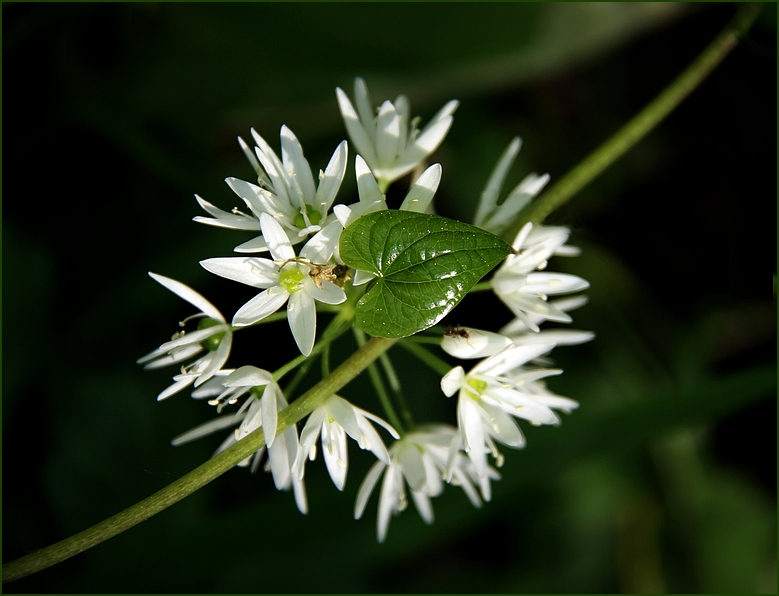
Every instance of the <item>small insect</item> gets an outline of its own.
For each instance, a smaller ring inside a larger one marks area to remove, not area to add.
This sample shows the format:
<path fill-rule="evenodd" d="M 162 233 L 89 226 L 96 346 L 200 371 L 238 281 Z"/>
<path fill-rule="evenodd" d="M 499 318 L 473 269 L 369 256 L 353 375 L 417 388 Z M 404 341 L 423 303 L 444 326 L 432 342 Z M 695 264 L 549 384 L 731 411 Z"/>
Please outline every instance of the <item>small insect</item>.
<path fill-rule="evenodd" d="M 322 281 L 329 281 L 343 288 L 345 282 L 351 279 L 350 268 L 343 264 L 323 265 L 313 263 L 307 259 L 300 257 L 294 257 L 285 261 L 279 268 L 279 272 L 288 262 L 296 262 L 301 263 L 309 267 L 309 275 L 313 280 L 316 286 L 322 290 Z"/>
<path fill-rule="evenodd" d="M 451 325 L 446 328 L 444 335 L 445 337 L 460 338 L 465 339 L 469 346 L 472 344 L 468 341 L 470 337 L 470 333 L 467 329 L 457 326 L 451 326 Z"/>

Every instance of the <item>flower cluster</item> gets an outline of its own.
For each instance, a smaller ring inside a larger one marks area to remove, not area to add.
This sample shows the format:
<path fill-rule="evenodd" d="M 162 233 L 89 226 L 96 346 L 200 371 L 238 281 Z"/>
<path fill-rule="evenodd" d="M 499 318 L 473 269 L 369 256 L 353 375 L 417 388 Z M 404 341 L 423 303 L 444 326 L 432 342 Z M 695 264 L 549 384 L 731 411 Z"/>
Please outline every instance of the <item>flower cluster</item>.
<path fill-rule="evenodd" d="M 279 491 L 292 489 L 298 509 L 305 514 L 309 506 L 304 483 L 307 461 L 315 460 L 319 441 L 326 468 L 337 490 L 345 489 L 349 463 L 348 438 L 377 458 L 356 494 L 355 518 L 360 518 L 379 479 L 378 539 L 384 541 L 391 517 L 406 509 L 408 491 L 424 522 L 433 522 L 432 498 L 440 495 L 447 484 L 460 487 L 476 508 L 491 499 L 491 484 L 504 460 L 496 445 L 520 448 L 526 443 L 517 419 L 536 425 L 559 425 L 559 412 L 571 413 L 579 404 L 546 388 L 543 379 L 563 372 L 550 367 L 549 353 L 556 345 L 572 345 L 593 339 L 589 332 L 539 328 L 546 321 L 570 323 L 568 312 L 587 302 L 580 296 L 549 301 L 549 297 L 587 289 L 587 281 L 573 275 L 544 271 L 553 255 L 574 256 L 579 250 L 566 244 L 571 231 L 562 227 L 524 225 L 512 243 L 512 251 L 492 277 L 488 285 L 516 318 L 497 333 L 466 327 L 429 329 L 425 339 L 440 338 L 442 351 L 455 358 L 481 360 L 468 372 L 458 365 L 442 376 L 441 389 L 446 396 L 457 396 L 457 426 L 433 423 L 416 426 L 399 393 L 399 380 L 388 358 L 384 371 L 396 398 L 393 403 L 377 373 L 373 378 L 389 422 L 333 393 L 311 406 L 300 429 L 281 415 L 294 396 L 296 380 L 282 385 L 283 376 L 297 368 L 304 373 L 312 358 L 322 355 L 325 374 L 329 368 L 329 345 L 353 323 L 355 305 L 377 274 L 348 267 L 340 257 L 340 240 L 343 230 L 365 215 L 388 209 L 384 193 L 389 185 L 408 174 L 413 176 L 401 210 L 430 214 L 442 174 L 441 164 L 424 164 L 449 131 L 458 101 L 450 101 L 420 130 L 418 119 L 410 119 L 409 101 L 402 95 L 373 109 L 364 80 L 355 80 L 354 104 L 340 88 L 335 91 L 346 129 L 358 154 L 354 158 L 357 200 L 347 202 L 339 194 L 348 167 L 348 146 L 345 140 L 337 146 L 325 168 L 314 175 L 297 137 L 284 125 L 280 131 L 281 156 L 253 129 L 254 150 L 240 136 L 238 141 L 256 175 L 256 183 L 228 177 L 226 182 L 247 208 L 225 211 L 196 195 L 196 200 L 207 214 L 194 220 L 209 225 L 260 234 L 234 248 L 238 256 L 208 258 L 199 264 L 211 274 L 259 289 L 259 293 L 236 311 L 230 323 L 208 300 L 181 282 L 150 272 L 151 277 L 200 311 L 183 320 L 173 338 L 138 361 L 148 368 L 181 365 L 171 385 L 158 395 L 159 401 L 192 386 L 192 397 L 214 406 L 219 416 L 173 439 L 174 446 L 232 428 L 215 453 L 220 453 L 256 431 L 262 431 L 265 445 L 239 463 L 256 471 L 263 462 Z M 501 201 L 498 196 L 522 142 L 517 137 L 507 148 L 487 182 L 472 223 L 494 234 L 505 234 L 527 203 L 542 190 L 550 177 L 531 174 Z M 282 306 L 300 354 L 274 373 L 250 364 L 226 369 L 235 333 L 279 319 Z M 410 338 L 403 344 L 439 370 L 447 364 Z M 317 310 L 337 313 L 324 331 L 317 331 Z"/>

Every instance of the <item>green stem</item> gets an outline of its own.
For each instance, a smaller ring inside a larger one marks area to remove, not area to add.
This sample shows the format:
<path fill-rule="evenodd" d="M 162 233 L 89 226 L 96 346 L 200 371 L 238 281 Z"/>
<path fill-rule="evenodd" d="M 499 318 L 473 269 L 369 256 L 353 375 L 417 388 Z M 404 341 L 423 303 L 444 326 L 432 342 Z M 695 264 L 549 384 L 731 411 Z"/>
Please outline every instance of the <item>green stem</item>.
<path fill-rule="evenodd" d="M 503 238 L 513 239 L 526 222 L 541 223 L 548 215 L 565 203 L 644 137 L 693 91 L 706 77 L 730 52 L 751 26 L 762 8 L 762 3 L 742 4 L 734 17 L 723 30 L 686 70 L 638 114 L 576 167 L 568 173 L 538 199 L 530 204 L 520 215 L 514 226 L 510 227 Z"/>
<path fill-rule="evenodd" d="M 400 415 L 404 422 L 405 429 L 412 430 L 415 426 L 414 420 L 405 398 L 399 378 L 391 361 L 387 353 L 383 353 L 379 359 L 381 364 L 387 377 L 394 394 L 396 403 L 400 411 Z"/>
<path fill-rule="evenodd" d="M 492 289 L 491 281 L 483 281 L 476 284 L 468 291 L 469 294 L 479 292 L 487 291 L 491 291 Z"/>
<path fill-rule="evenodd" d="M 735 46 L 757 17 L 762 5 L 751 3 L 742 5 L 733 20 L 702 54 L 659 96 L 618 132 L 521 214 L 513 229 L 511 239 L 527 221 L 541 222 L 553 211 L 566 202 L 648 133 L 697 86 Z M 56 564 L 96 545 L 148 519 L 213 480 L 265 445 L 263 432 L 259 429 L 160 491 L 127 509 L 65 540 L 3 565 L 3 583 L 11 582 Z M 331 395 L 348 383 L 398 340 L 374 337 L 325 378 L 279 413 L 278 433 L 301 420 Z M 443 375 L 449 371 L 449 365 L 414 342 L 405 341 L 400 344 Z M 380 181 L 383 193 L 389 184 Z"/>
<path fill-rule="evenodd" d="M 42 570 L 82 552 L 146 520 L 189 495 L 227 471 L 265 445 L 262 429 L 258 429 L 199 467 L 156 493 L 123 511 L 67 539 L 3 565 L 3 583 L 11 582 Z M 347 384 L 398 340 L 393 339 L 373 338 L 344 362 L 328 376 L 279 413 L 278 422 L 278 434 L 301 420 L 333 394 Z"/>
<path fill-rule="evenodd" d="M 404 428 L 394 409 L 379 372 L 374 363 L 372 363 L 367 367 L 367 371 L 378 396 L 381 404 L 391 425 L 396 429 L 401 436 L 404 434 Z M 366 344 L 364 332 L 354 327 L 353 332 L 356 340 L 360 348 Z"/>
<path fill-rule="evenodd" d="M 401 341 L 399 345 L 411 353 L 416 356 L 432 369 L 443 376 L 447 374 L 453 367 L 449 364 L 420 345 L 421 342 L 409 341 L 405 339 Z"/>

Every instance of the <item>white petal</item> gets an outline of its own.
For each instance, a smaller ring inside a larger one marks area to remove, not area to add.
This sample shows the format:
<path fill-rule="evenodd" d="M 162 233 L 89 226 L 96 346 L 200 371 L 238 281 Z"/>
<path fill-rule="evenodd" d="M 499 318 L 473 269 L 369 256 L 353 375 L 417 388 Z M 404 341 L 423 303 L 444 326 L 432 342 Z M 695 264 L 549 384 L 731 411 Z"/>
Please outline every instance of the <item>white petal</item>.
<path fill-rule="evenodd" d="M 405 210 L 415 212 L 424 213 L 432 200 L 440 182 L 442 173 L 442 169 L 440 164 L 433 164 L 422 173 L 410 190 L 400 208 L 400 210 Z"/>
<path fill-rule="evenodd" d="M 291 246 L 288 236 L 279 223 L 270 215 L 263 213 L 260 217 L 260 223 L 263 235 L 267 243 L 274 260 L 279 261 L 286 261 L 295 258 L 295 253 Z"/>
<path fill-rule="evenodd" d="M 514 420 L 506 413 L 498 408 L 489 406 L 486 402 L 483 406 L 483 411 L 486 415 L 484 418 L 484 425 L 492 436 L 504 444 L 516 448 L 521 448 L 525 446 L 525 440 L 523 435 Z"/>
<path fill-rule="evenodd" d="M 194 306 L 213 319 L 223 322 L 225 322 L 224 318 L 218 310 L 207 300 L 200 294 L 184 284 L 173 279 L 149 272 L 150 277 Z"/>
<path fill-rule="evenodd" d="M 497 205 L 498 197 L 508 171 L 515 159 L 521 147 L 522 141 L 520 137 L 515 137 L 503 153 L 490 176 L 484 190 L 482 192 L 479 204 L 474 219 L 474 225 L 480 226 L 486 221 L 487 217 Z"/>
<path fill-rule="evenodd" d="M 381 474 L 386 466 L 382 461 L 377 461 L 371 468 L 361 484 L 359 488 L 355 504 L 354 519 L 360 519 L 363 513 L 368 500 Z"/>
<path fill-rule="evenodd" d="M 452 124 L 453 118 L 449 116 L 434 123 L 423 131 L 420 135 L 398 158 L 395 163 L 393 168 L 383 173 L 385 177 L 391 180 L 396 180 L 410 171 L 435 150 L 443 140 Z"/>
<path fill-rule="evenodd" d="M 177 446 L 183 444 L 226 428 L 237 426 L 243 420 L 244 414 L 238 414 L 236 415 L 230 415 L 220 416 L 196 427 L 174 438 L 171 442 L 172 446 Z"/>
<path fill-rule="evenodd" d="M 279 286 L 275 286 L 262 292 L 248 302 L 237 311 L 232 322 L 233 326 L 246 326 L 257 322 L 275 312 L 285 304 L 289 297 L 289 293 L 283 288 Z"/>
<path fill-rule="evenodd" d="M 348 225 L 352 211 L 350 207 L 342 204 L 337 204 L 333 209 L 334 214 L 343 227 L 347 227 L 345 226 Z"/>
<path fill-rule="evenodd" d="M 306 244 L 300 251 L 300 257 L 305 258 L 316 264 L 324 264 L 328 263 L 334 252 L 340 238 L 340 235 L 343 228 L 339 220 L 334 220 L 323 228 L 309 240 Z"/>
<path fill-rule="evenodd" d="M 448 372 L 441 380 L 441 386 L 442 390 L 447 397 L 450 397 L 459 390 L 462 385 L 465 375 L 464 368 L 457 366 Z"/>
<path fill-rule="evenodd" d="M 310 355 L 314 344 L 316 332 L 316 310 L 313 298 L 306 291 L 299 291 L 291 295 L 287 309 L 288 313 L 288 320 L 294 338 L 301 352 L 305 356 Z"/>
<path fill-rule="evenodd" d="M 277 399 L 274 385 L 267 385 L 265 390 L 261 399 L 262 425 L 265 438 L 266 446 L 270 448 L 273 444 L 276 438 L 278 413 L 277 408 Z"/>
<path fill-rule="evenodd" d="M 380 190 L 375 178 L 373 174 L 363 158 L 359 154 L 355 158 L 355 171 L 357 182 L 360 203 L 364 203 L 371 204 L 384 201 L 383 195 Z"/>
<path fill-rule="evenodd" d="M 434 516 L 431 501 L 427 494 L 420 492 L 412 491 L 411 494 L 416 507 L 421 517 L 428 525 L 434 523 Z"/>
<path fill-rule="evenodd" d="M 385 101 L 382 105 L 379 110 L 376 127 L 376 150 L 378 162 L 381 166 L 392 164 L 399 152 L 400 130 L 400 121 L 391 102 Z"/>
<path fill-rule="evenodd" d="M 314 299 L 323 303 L 335 305 L 343 303 L 346 299 L 346 295 L 343 289 L 328 281 L 323 281 L 321 290 L 312 283 L 306 283 L 303 293 L 307 294 Z"/>
<path fill-rule="evenodd" d="M 195 387 L 200 386 L 214 375 L 217 371 L 221 369 L 229 357 L 232 341 L 232 332 L 227 331 L 218 346 L 216 351 L 213 353 L 209 363 L 200 375 L 195 383 Z"/>
<path fill-rule="evenodd" d="M 486 472 L 486 457 L 484 449 L 484 440 L 482 423 L 480 410 L 471 398 L 461 395 L 458 401 L 457 411 L 458 423 L 462 439 L 463 448 L 468 454 L 475 467 L 478 476 L 483 477 Z"/>
<path fill-rule="evenodd" d="M 355 407 L 346 400 L 337 395 L 333 395 L 326 401 L 326 408 L 328 413 L 345 431 L 350 436 L 356 441 L 359 441 L 360 429 L 358 425 Z"/>
<path fill-rule="evenodd" d="M 353 281 L 353 286 L 358 286 L 362 285 L 376 278 L 376 275 L 370 272 L 361 270 L 356 270 Z"/>
<path fill-rule="evenodd" d="M 397 508 L 400 492 L 402 489 L 402 479 L 400 476 L 400 470 L 395 466 L 391 465 L 384 477 L 382 484 L 379 500 L 377 519 L 377 533 L 379 542 L 383 543 L 386 538 L 391 515 Z"/>
<path fill-rule="evenodd" d="M 369 162 L 376 163 L 376 155 L 373 148 L 373 144 L 361 122 L 357 113 L 345 93 L 338 87 L 336 91 L 339 107 L 349 136 L 357 151 L 366 157 Z"/>
<path fill-rule="evenodd" d="M 305 203 L 312 204 L 316 193 L 315 185 L 310 166 L 303 153 L 302 146 L 292 131 L 285 124 L 281 129 L 281 139 L 282 161 L 286 169 L 287 174 L 292 173 L 291 179 L 298 186 L 302 192 L 302 198 Z"/>
<path fill-rule="evenodd" d="M 157 401 L 161 401 L 181 391 L 193 383 L 197 376 L 198 375 L 193 374 L 191 375 L 182 375 L 182 377 L 173 384 L 167 388 L 157 396 Z"/>
<path fill-rule="evenodd" d="M 469 374 L 476 375 L 483 375 L 498 376 L 510 371 L 547 352 L 554 348 L 554 344 L 548 343 L 546 344 L 538 344 L 513 346 L 481 362 L 474 367 Z"/>
<path fill-rule="evenodd" d="M 200 261 L 201 266 L 208 271 L 221 277 L 259 288 L 265 288 L 278 283 L 278 268 L 271 260 L 255 257 L 226 257 L 222 258 L 213 258 Z"/>
<path fill-rule="evenodd" d="M 346 477 L 348 466 L 348 455 L 346 443 L 346 435 L 343 428 L 336 424 L 327 424 L 327 421 L 323 427 L 323 457 L 329 474 L 334 484 L 339 491 L 342 491 L 345 485 Z M 331 437 L 331 445 L 325 446 L 324 438 L 325 428 L 336 437 Z"/>
<path fill-rule="evenodd" d="M 589 284 L 586 280 L 574 275 L 558 273 L 529 273 L 527 283 L 522 289 L 523 292 L 533 294 L 556 294 L 569 293 L 588 288 Z"/>
<path fill-rule="evenodd" d="M 513 293 L 521 290 L 525 284 L 528 276 L 521 272 L 515 271 L 509 268 L 500 268 L 493 277 L 490 282 L 493 289 L 499 297 Z"/>
<path fill-rule="evenodd" d="M 251 253 L 269 251 L 266 241 L 262 236 L 258 236 L 258 237 L 243 243 L 235 247 L 233 251 L 240 253 Z"/>
<path fill-rule="evenodd" d="M 268 385 L 274 382 L 272 374 L 265 370 L 252 366 L 247 365 L 237 369 L 225 378 L 221 383 L 227 387 L 248 387 Z"/>
<path fill-rule="evenodd" d="M 347 145 L 346 141 L 342 141 L 338 146 L 332 156 L 317 187 L 314 206 L 324 215 L 330 208 L 339 190 L 344 177 L 347 165 Z"/>

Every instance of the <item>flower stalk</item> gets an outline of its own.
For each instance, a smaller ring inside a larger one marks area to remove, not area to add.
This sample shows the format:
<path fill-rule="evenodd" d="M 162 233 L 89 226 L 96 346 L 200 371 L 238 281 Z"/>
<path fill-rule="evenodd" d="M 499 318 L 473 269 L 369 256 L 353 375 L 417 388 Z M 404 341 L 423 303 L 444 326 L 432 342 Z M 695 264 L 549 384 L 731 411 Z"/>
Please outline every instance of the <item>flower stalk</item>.
<path fill-rule="evenodd" d="M 526 222 L 539 223 L 588 184 L 647 134 L 687 96 L 691 93 L 737 44 L 755 20 L 763 5 L 751 3 L 742 5 L 734 18 L 700 56 L 650 104 L 540 198 L 523 211 L 505 234 L 512 239 Z M 194 492 L 249 457 L 266 444 L 261 427 L 189 473 L 147 498 L 117 514 L 69 538 L 3 565 L 3 584 L 11 582 L 47 568 L 84 551 L 146 520 Z M 398 340 L 375 337 L 366 343 L 321 381 L 280 412 L 278 418 L 277 435 L 300 421 L 384 354 Z M 448 365 L 414 342 L 403 342 L 404 347 L 422 358 L 427 364 L 443 374 L 447 372 Z M 309 235 L 320 229 L 317 222 L 305 221 L 308 211 L 303 204 L 300 213 L 305 229 L 290 215 L 287 227 Z M 340 184 L 345 159 L 338 148 L 325 177 Z M 456 104 L 441 111 L 439 128 L 448 128 Z M 277 371 L 279 378 L 306 360 L 302 355 Z M 267 309 L 244 324 L 269 321 L 274 315 Z M 311 354 L 313 346 L 301 341 L 303 353 Z M 332 331 L 331 340 L 341 331 L 340 319 Z M 380 177 L 379 193 L 386 191 L 387 181 Z M 475 292 L 488 289 L 487 281 L 474 287 Z M 212 208 L 209 212 L 225 218 L 229 216 Z M 243 252 L 254 252 L 260 246 L 252 244 Z M 283 139 L 288 143 L 295 137 L 289 132 Z M 328 193 L 327 207 L 333 201 Z M 328 342 L 323 342 L 316 350 L 322 349 Z M 302 153 L 297 161 L 303 164 Z"/>
<path fill-rule="evenodd" d="M 91 548 L 153 516 L 186 497 L 229 470 L 264 446 L 265 440 L 262 430 L 258 429 L 218 455 L 156 493 L 119 513 L 69 538 L 3 565 L 3 583 L 11 582 L 47 568 Z M 393 339 L 373 338 L 353 354 L 328 376 L 279 413 L 277 435 L 301 420 L 359 374 L 397 341 Z"/>

